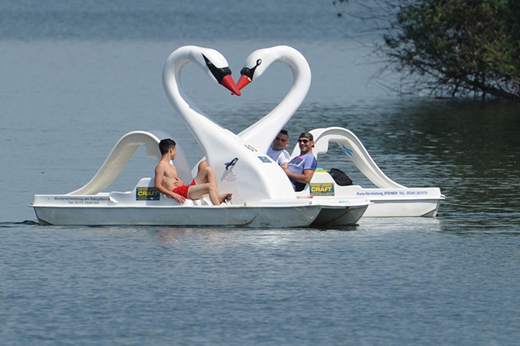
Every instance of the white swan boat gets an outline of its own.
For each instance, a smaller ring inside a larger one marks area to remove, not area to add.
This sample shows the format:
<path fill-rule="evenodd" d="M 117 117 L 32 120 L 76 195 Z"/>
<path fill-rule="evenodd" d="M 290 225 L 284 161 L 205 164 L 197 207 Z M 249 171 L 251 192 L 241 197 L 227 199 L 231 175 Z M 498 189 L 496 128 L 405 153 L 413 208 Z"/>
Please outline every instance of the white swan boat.
<path fill-rule="evenodd" d="M 155 190 L 153 178 L 142 178 L 132 190 L 121 192 L 103 192 L 119 174 L 140 145 L 146 146 L 148 156 L 160 158 L 158 143 L 162 138 L 174 138 L 163 132 L 157 131 L 137 131 L 126 134 L 117 143 L 97 174 L 84 186 L 67 194 L 35 195 L 32 204 L 40 224 L 65 225 L 150 225 L 195 226 L 287 227 L 305 227 L 312 224 L 319 226 L 328 224 L 330 220 L 317 217 L 325 207 L 330 218 L 349 214 L 349 224 L 355 224 L 367 209 L 369 202 L 365 199 L 359 198 L 347 205 L 334 202 L 317 202 L 310 198 L 298 199 L 287 177 L 277 164 L 255 147 L 255 141 L 244 136 L 236 135 L 207 118 L 189 99 L 183 92 L 179 81 L 183 67 L 189 63 L 195 63 L 207 72 L 208 76 L 234 93 L 241 95 L 233 80 L 226 59 L 216 50 L 187 45 L 176 50 L 168 57 L 163 70 L 163 82 L 166 94 L 175 110 L 181 117 L 201 147 L 209 164 L 214 170 L 217 177 L 219 190 L 233 193 L 232 203 L 214 206 L 205 198 L 180 204 L 163 196 Z M 174 164 L 182 181 L 191 181 L 192 177 L 187 161 L 178 145 Z"/>
<path fill-rule="evenodd" d="M 363 188 L 359 185 L 347 186 L 340 186 L 326 170 L 316 170 L 311 182 L 304 191 L 298 193 L 299 197 L 312 196 L 316 203 L 326 203 L 352 205 L 357 198 L 372 201 L 362 217 L 433 217 L 437 215 L 440 203 L 445 198 L 438 187 L 418 188 L 409 188 L 399 184 L 388 178 L 379 168 L 361 142 L 351 131 L 337 127 L 322 129 L 317 129 L 310 131 L 314 135 L 315 145 L 313 152 L 317 159 L 319 154 L 327 153 L 329 142 L 337 143 L 356 166 L 371 182 L 375 184 L 377 188 Z M 285 46 L 278 46 L 255 51 L 247 59 L 241 72 L 241 76 L 237 85 L 240 90 L 261 76 L 268 67 L 274 62 L 281 62 L 286 64 L 291 68 L 294 78 L 293 86 L 281 103 L 263 118 L 239 134 L 242 138 L 246 139 L 262 152 L 266 153 L 274 138 L 289 120 L 303 101 L 310 86 L 310 69 L 304 57 L 293 48 Z M 340 225 L 349 223 L 349 213 L 345 214 L 344 218 L 334 218 L 327 214 L 327 207 L 324 207 L 316 223 L 324 223 Z M 292 153 L 292 158 L 300 153 L 297 144 Z"/>
<path fill-rule="evenodd" d="M 161 131 L 134 131 L 123 136 L 117 143 L 97 174 L 83 187 L 64 195 L 35 195 L 32 204 L 40 224 L 63 225 L 159 225 L 182 226 L 230 226 L 253 227 L 302 227 L 310 225 L 318 215 L 321 207 L 300 199 L 289 199 L 273 201 L 263 200 L 255 203 L 227 204 L 214 207 L 206 196 L 198 200 L 188 200 L 182 205 L 162 195 L 154 188 L 154 178 L 142 178 L 131 191 L 120 191 L 102 192 L 121 172 L 139 146 L 145 146 L 147 154 L 160 160 L 161 156 L 158 147 L 159 140 L 172 137 Z M 192 179 L 189 167 L 180 145 L 177 145 L 177 153 L 175 164 L 180 178 L 187 182 Z M 236 171 L 231 168 L 221 174 L 234 177 Z"/>
<path fill-rule="evenodd" d="M 317 170 L 306 190 L 297 194 L 304 195 L 311 195 L 317 201 L 343 198 L 349 200 L 357 198 L 368 198 L 372 202 L 362 217 L 433 217 L 437 215 L 440 203 L 445 198 L 438 187 L 406 187 L 388 178 L 377 165 L 356 135 L 347 129 L 335 127 L 310 130 L 315 140 L 315 146 L 313 153 L 316 158 L 321 154 L 327 153 L 330 143 L 336 143 L 345 154 L 347 158 L 351 160 L 360 172 L 374 184 L 376 188 L 364 188 L 359 185 L 339 185 L 327 170 Z M 299 149 L 295 146 L 291 156 L 297 155 Z"/>

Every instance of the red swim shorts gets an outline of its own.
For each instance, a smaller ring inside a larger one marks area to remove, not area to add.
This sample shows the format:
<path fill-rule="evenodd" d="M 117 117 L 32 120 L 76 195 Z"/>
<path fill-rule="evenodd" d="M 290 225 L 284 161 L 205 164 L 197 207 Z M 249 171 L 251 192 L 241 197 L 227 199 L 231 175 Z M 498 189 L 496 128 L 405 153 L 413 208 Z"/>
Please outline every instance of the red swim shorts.
<path fill-rule="evenodd" d="M 190 186 L 196 185 L 195 180 L 193 180 L 191 184 L 187 186 L 186 185 L 180 186 L 174 189 L 171 191 L 182 196 L 187 199 L 188 199 L 188 190 Z"/>

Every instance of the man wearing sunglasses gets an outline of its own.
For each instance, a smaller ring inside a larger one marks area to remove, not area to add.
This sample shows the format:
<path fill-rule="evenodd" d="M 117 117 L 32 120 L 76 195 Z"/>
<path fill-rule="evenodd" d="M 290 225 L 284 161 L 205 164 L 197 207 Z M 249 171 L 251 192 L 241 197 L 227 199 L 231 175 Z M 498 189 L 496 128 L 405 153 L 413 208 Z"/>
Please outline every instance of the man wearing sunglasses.
<path fill-rule="evenodd" d="M 285 163 L 289 162 L 291 160 L 290 155 L 285 149 L 289 144 L 289 135 L 287 131 L 282 129 L 276 137 L 272 144 L 272 147 L 268 148 L 267 154 L 270 158 L 281 166 Z"/>
<path fill-rule="evenodd" d="M 283 165 L 282 167 L 285 172 L 291 181 L 296 192 L 301 191 L 305 188 L 306 184 L 310 183 L 317 165 L 317 161 L 312 152 L 314 145 L 313 135 L 308 132 L 304 132 L 299 135 L 298 143 L 300 150 L 300 155 L 295 157 L 290 162 Z"/>

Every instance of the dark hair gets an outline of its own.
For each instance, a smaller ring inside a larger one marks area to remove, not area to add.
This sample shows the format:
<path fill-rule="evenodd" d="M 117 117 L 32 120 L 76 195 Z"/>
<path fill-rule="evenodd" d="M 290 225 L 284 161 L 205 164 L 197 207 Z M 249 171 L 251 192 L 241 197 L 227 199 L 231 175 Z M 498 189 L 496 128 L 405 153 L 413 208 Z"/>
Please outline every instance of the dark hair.
<path fill-rule="evenodd" d="M 289 135 L 288 132 L 284 129 L 280 130 L 279 134 L 286 135 L 289 139 Z"/>
<path fill-rule="evenodd" d="M 161 154 L 161 155 L 165 155 L 169 150 L 171 148 L 175 148 L 176 144 L 177 143 L 173 140 L 169 138 L 165 139 L 164 139 L 159 142 L 159 147 Z"/>
<path fill-rule="evenodd" d="M 309 132 L 304 132 L 300 134 L 299 138 L 306 138 L 310 140 L 311 141 L 313 141 L 313 135 Z"/>

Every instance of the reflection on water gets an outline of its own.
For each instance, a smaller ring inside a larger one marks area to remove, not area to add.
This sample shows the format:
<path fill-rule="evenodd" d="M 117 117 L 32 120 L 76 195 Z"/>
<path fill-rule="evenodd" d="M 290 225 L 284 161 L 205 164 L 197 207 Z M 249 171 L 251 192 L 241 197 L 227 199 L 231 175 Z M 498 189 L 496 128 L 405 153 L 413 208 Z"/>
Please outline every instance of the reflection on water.
<path fill-rule="evenodd" d="M 204 246 L 210 246 L 214 247 L 223 246 L 228 246 L 232 245 L 234 236 L 233 235 L 233 229 L 220 228 L 222 229 L 214 228 L 174 228 L 170 229 L 153 231 L 159 244 L 163 246 L 183 246 L 188 244 L 198 243 L 204 244 Z"/>
<path fill-rule="evenodd" d="M 156 234 L 159 244 L 164 245 L 175 245 L 181 242 L 183 237 L 186 235 L 186 229 L 172 229 L 174 230 L 157 231 Z"/>

